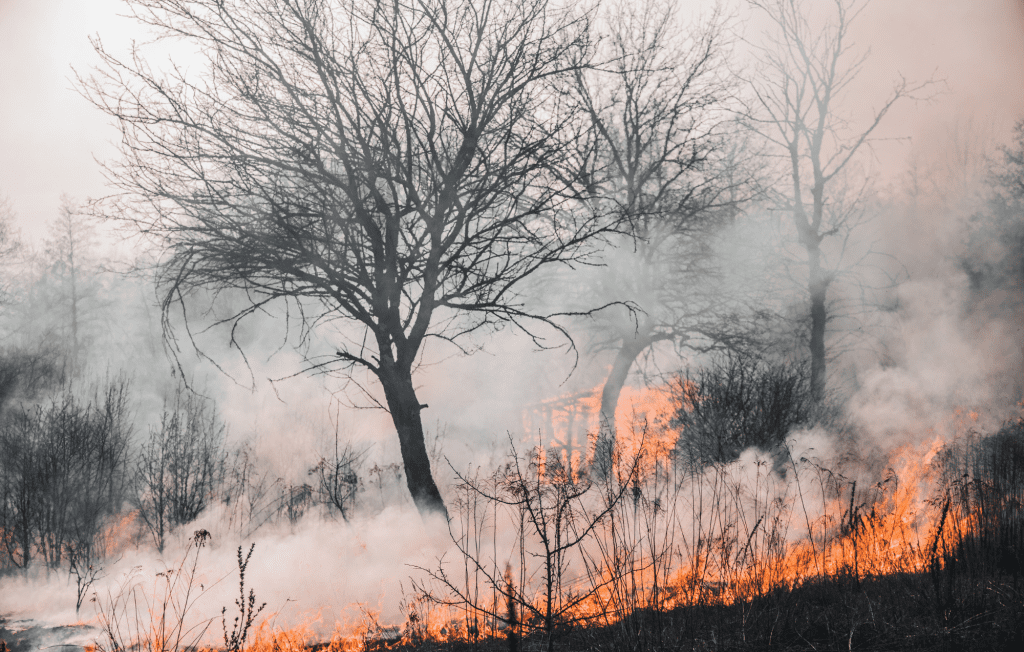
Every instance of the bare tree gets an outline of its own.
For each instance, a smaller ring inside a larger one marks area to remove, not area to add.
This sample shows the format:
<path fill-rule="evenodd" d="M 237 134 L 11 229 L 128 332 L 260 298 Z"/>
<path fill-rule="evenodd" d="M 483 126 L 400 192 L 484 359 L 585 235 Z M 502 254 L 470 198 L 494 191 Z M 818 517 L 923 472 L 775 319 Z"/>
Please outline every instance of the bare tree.
<path fill-rule="evenodd" d="M 89 302 L 95 302 L 97 295 L 93 273 L 95 269 L 90 250 L 94 242 L 95 233 L 89 217 L 72 198 L 66 194 L 62 195 L 58 216 L 50 226 L 50 236 L 46 243 L 46 256 L 50 273 L 57 283 L 59 312 L 66 315 L 67 323 L 65 328 L 69 365 L 68 373 L 73 378 L 81 368 L 84 324 Z"/>
<path fill-rule="evenodd" d="M 631 301 L 635 310 L 609 309 L 595 316 L 596 348 L 615 350 L 615 358 L 602 390 L 600 416 L 605 443 L 614 442 L 615 413 L 620 393 L 634 362 L 660 341 L 699 349 L 724 345 L 739 334 L 728 322 L 721 288 L 715 287 L 709 244 L 710 229 L 731 216 L 749 189 L 742 160 L 729 145 L 727 104 L 732 90 L 725 78 L 723 19 L 717 12 L 688 31 L 680 24 L 674 3 L 649 0 L 638 5 L 611 5 L 603 23 L 609 31 L 599 57 L 606 60 L 577 75 L 577 91 L 598 135 L 588 178 L 590 199 L 599 211 L 610 212 L 624 233 L 605 254 L 606 267 L 585 290 L 611 301 Z"/>
<path fill-rule="evenodd" d="M 892 107 L 899 101 L 913 97 L 932 82 L 913 84 L 900 77 L 864 125 L 858 126 L 842 112 L 842 102 L 862 72 L 869 52 L 857 53 L 850 41 L 851 25 L 868 4 L 867 0 L 831 0 L 827 9 L 828 15 L 820 24 L 811 17 L 827 8 L 799 0 L 750 0 L 750 4 L 769 18 L 772 30 L 768 45 L 757 50 L 761 64 L 752 83 L 754 100 L 745 117 L 751 127 L 774 147 L 785 171 L 777 189 L 779 206 L 791 214 L 801 248 L 806 256 L 808 293 L 810 302 L 810 379 L 812 396 L 819 401 L 823 398 L 826 384 L 826 327 L 829 320 L 829 292 L 850 235 L 862 221 L 856 184 L 842 183 L 856 155 L 870 145 L 872 136 Z M 831 257 L 824 244 L 831 240 L 842 253 Z"/>
<path fill-rule="evenodd" d="M 988 197 L 983 208 L 971 216 L 967 224 L 966 240 L 960 255 L 960 265 L 970 281 L 971 297 L 970 312 L 988 319 L 999 319 L 1010 325 L 1024 322 L 1024 119 L 1015 124 L 1012 142 L 999 148 L 999 154 L 990 164 Z M 1012 400 L 1019 403 L 1024 397 L 1024 335 L 1019 328 L 1009 327 L 1006 332 L 1016 339 L 1018 354 L 1009 358 L 1007 389 L 1012 388 Z"/>
<path fill-rule="evenodd" d="M 13 261 L 15 256 L 21 248 L 20 236 L 14 224 L 16 213 L 8 198 L 0 196 L 0 265 L 5 266 Z M 9 285 L 6 277 L 0 284 L 0 301 L 8 301 Z M 3 269 L 5 276 L 9 276 L 9 270 Z"/>
<path fill-rule="evenodd" d="M 13 398 L 34 399 L 43 391 L 59 388 L 64 381 L 64 365 L 60 348 L 51 341 L 26 336 L 21 344 L 6 345 L 0 353 L 0 409 L 4 408 Z M 21 240 L 14 223 L 16 214 L 9 200 L 0 195 L 0 273 L 4 277 L 0 282 L 0 305 L 22 304 L 24 288 L 21 279 L 10 281 L 18 272 L 12 268 L 23 261 Z M 15 318 L 11 321 L 12 313 L 18 313 L 14 310 L 5 310 L 3 316 L 8 325 L 7 332 L 20 335 L 38 334 L 38 330 L 26 327 Z"/>
<path fill-rule="evenodd" d="M 527 328 L 550 317 L 528 311 L 516 297 L 520 283 L 544 265 L 578 259 L 601 228 L 595 216 L 572 210 L 578 171 L 561 167 L 582 123 L 561 89 L 590 54 L 588 21 L 547 1 L 395 0 L 130 0 L 136 18 L 162 34 L 192 43 L 206 63 L 204 72 L 193 74 L 178 66 L 164 73 L 152 69 L 139 50 L 121 60 L 94 42 L 104 67 L 83 85 L 86 94 L 121 126 L 123 159 L 107 169 L 111 183 L 122 192 L 101 209 L 121 216 L 162 249 L 161 283 L 165 323 L 197 288 L 240 289 L 248 301 L 226 321 L 233 324 L 277 301 L 298 309 L 305 343 L 315 326 L 329 322 L 350 329 L 336 338 L 336 355 L 307 357 L 315 371 L 367 372 L 379 383 L 397 431 L 409 489 L 420 512 L 446 512 L 431 471 L 413 373 L 428 337 L 456 343 L 465 335 L 504 322 Z"/>
<path fill-rule="evenodd" d="M 65 367 L 63 351 L 52 343 L 44 341 L 37 344 L 33 347 L 12 348 L 0 352 L 0 409 L 5 408 L 16 398 L 31 401 L 39 397 L 43 392 L 56 389 L 65 383 Z"/>

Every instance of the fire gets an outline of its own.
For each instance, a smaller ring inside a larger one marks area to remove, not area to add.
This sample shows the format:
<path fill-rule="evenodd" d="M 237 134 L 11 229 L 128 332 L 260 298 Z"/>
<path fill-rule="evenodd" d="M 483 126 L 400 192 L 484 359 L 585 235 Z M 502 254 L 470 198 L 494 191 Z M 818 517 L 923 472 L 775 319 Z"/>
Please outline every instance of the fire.
<path fill-rule="evenodd" d="M 429 641 L 472 640 L 479 637 L 481 633 L 471 631 L 449 610 L 428 610 L 414 600 L 402 604 L 407 621 L 401 626 L 381 624 L 375 612 L 360 608 L 360 617 L 347 623 L 336 623 L 333 633 L 326 642 L 318 633 L 322 619 L 321 613 L 312 613 L 300 619 L 301 623 L 290 628 L 282 628 L 275 625 L 279 614 L 270 614 L 257 625 L 253 642 L 246 648 L 246 652 L 306 652 L 312 648 L 322 652 L 358 652 L 397 649 Z M 494 635 L 491 630 L 485 635 Z"/>
<path fill-rule="evenodd" d="M 732 465 L 708 468 L 699 477 L 674 481 L 683 490 L 671 496 L 654 476 L 671 468 L 670 456 L 681 431 L 672 421 L 677 399 L 665 386 L 641 390 L 626 387 L 616 415 L 619 459 L 640 461 L 633 506 L 634 519 L 623 518 L 620 531 L 634 526 L 647 530 L 617 550 L 615 542 L 596 543 L 604 558 L 585 582 L 595 588 L 573 616 L 580 621 L 595 619 L 610 623 L 640 608 L 665 610 L 696 604 L 728 604 L 829 577 L 843 576 L 857 581 L 902 573 L 923 573 L 943 562 L 935 553 L 950 546 L 949 537 L 977 530 L 977 515 L 942 498 L 941 457 L 956 442 L 938 434 L 926 444 L 901 446 L 891 453 L 884 475 L 871 483 L 845 477 L 827 461 L 800 457 L 780 466 L 779 461 L 751 452 Z M 575 445 L 572 427 L 587 424 L 592 441 L 600 405 L 600 389 L 546 403 L 549 428 L 539 427 L 541 443 L 565 455 Z M 954 438 L 964 436 L 979 417 L 977 410 L 957 409 L 949 419 Z M 674 528 L 680 536 L 677 544 L 658 545 L 671 539 L 666 530 Z M 682 516 L 690 518 L 689 529 L 667 523 Z M 647 499 L 646 517 L 635 516 L 645 509 L 637 506 Z M 536 410 L 526 420 L 536 426 Z M 621 591 L 624 584 L 631 587 L 627 595 Z M 640 497 L 641 485 L 650 495 Z"/>
<path fill-rule="evenodd" d="M 573 467 L 574 474 L 547 473 L 543 467 L 545 450 L 575 464 L 588 458 L 577 436 L 584 426 L 595 429 L 600 397 L 597 391 L 551 401 L 526 416 L 530 425 L 539 425 L 537 482 L 596 483 L 595 504 L 578 504 L 579 516 L 600 510 L 600 500 L 623 486 L 622 497 L 596 524 L 592 535 L 561 568 L 557 581 L 545 587 L 536 543 L 505 537 L 501 528 L 510 526 L 499 511 L 462 513 L 462 518 L 475 523 L 465 535 L 494 541 L 494 550 L 477 552 L 483 588 L 470 605 L 427 587 L 401 604 L 405 623 L 388 627 L 364 609 L 362 620 L 339 628 L 324 647 L 330 652 L 394 649 L 427 641 L 465 641 L 543 632 L 542 618 L 551 586 L 558 586 L 560 604 L 569 605 L 558 618 L 581 626 L 614 624 L 644 610 L 666 611 L 697 605 L 730 605 L 836 577 L 857 583 L 882 576 L 932 573 L 944 563 L 943 553 L 981 526 L 979 514 L 949 492 L 949 456 L 979 417 L 968 409 L 952 414 L 945 435 L 933 433 L 924 443 L 903 445 L 891 452 L 883 471 L 871 479 L 866 470 L 825 455 L 820 459 L 811 452 L 821 433 L 795 433 L 782 453 L 748 450 L 732 463 L 711 465 L 698 472 L 679 470 L 671 461 L 679 430 L 671 418 L 678 400 L 665 388 L 624 392 L 618 427 L 618 471 L 600 482 L 586 477 L 586 466 Z M 252 647 L 258 652 L 284 652 L 308 648 L 313 638 L 311 626 L 279 631 L 264 622 Z M 466 568 L 467 590 L 474 571 L 471 563 Z"/>
<path fill-rule="evenodd" d="M 112 518 L 102 530 L 97 541 L 98 551 L 103 558 L 112 558 L 124 553 L 134 542 L 139 529 L 138 516 L 138 510 L 132 510 Z"/>
<path fill-rule="evenodd" d="M 339 625 L 325 645 L 316 633 L 314 625 L 321 620 L 320 614 L 314 614 L 308 617 L 300 624 L 288 629 L 279 628 L 274 626 L 277 614 L 271 614 L 257 626 L 253 643 L 247 648 L 248 652 L 305 652 L 314 647 L 325 652 L 360 652 L 364 651 L 365 630 L 357 627 L 345 633 Z"/>
<path fill-rule="evenodd" d="M 617 422 L 616 471 L 596 480 L 588 470 L 599 408 L 599 390 L 548 402 L 527 415 L 530 425 L 540 425 L 532 481 L 539 487 L 565 481 L 588 491 L 567 504 L 571 525 L 555 539 L 573 539 L 591 516 L 598 515 L 578 547 L 566 548 L 574 557 L 556 561 L 558 576 L 545 584 L 541 547 L 526 534 L 508 536 L 516 513 L 485 502 L 453 502 L 452 534 L 478 546 L 453 557 L 468 597 L 453 599 L 442 587 L 421 584 L 399 604 L 404 623 L 384 625 L 376 612 L 361 608 L 361 616 L 346 624 L 338 624 L 328 642 L 321 639 L 320 614 L 312 614 L 292 629 L 275 628 L 276 614 L 265 617 L 246 646 L 253 652 L 300 652 L 314 647 L 330 652 L 397 649 L 426 642 L 463 641 L 534 634 L 552 626 L 537 615 L 550 610 L 552 591 L 558 591 L 559 620 L 575 625 L 612 625 L 648 609 L 662 612 L 699 605 L 743 604 L 766 595 L 836 578 L 856 583 L 884 576 L 935 573 L 967 533 L 978 532 L 988 517 L 955 493 L 984 490 L 950 481 L 950 457 L 972 437 L 978 413 L 959 409 L 923 443 L 902 445 L 890 453 L 883 470 L 872 478 L 866 470 L 826 451 L 827 435 L 814 431 L 792 433 L 784 451 L 745 451 L 736 461 L 684 469 L 672 459 L 681 430 L 673 417 L 680 397 L 669 388 L 623 391 Z M 111 547 L 130 526 L 130 518 L 107 529 Z M 544 470 L 545 454 L 561 456 L 560 472 Z M 497 492 L 497 479 L 479 487 Z M 580 446 L 579 433 L 587 435 L 590 449 Z M 609 508 L 608 496 L 619 496 Z M 473 581 L 480 589 L 470 595 Z"/>
<path fill-rule="evenodd" d="M 536 446 L 542 457 L 554 451 L 568 468 L 576 469 L 591 461 L 597 436 L 600 430 L 601 385 L 588 391 L 565 395 L 531 406 L 524 411 L 523 424 L 528 443 Z M 670 426 L 675 406 L 673 389 L 667 385 L 637 388 L 629 386 L 622 387 L 615 414 L 618 449 L 623 456 L 635 456 L 642 446 L 657 458 L 665 458 L 675 445 L 679 430 Z"/>

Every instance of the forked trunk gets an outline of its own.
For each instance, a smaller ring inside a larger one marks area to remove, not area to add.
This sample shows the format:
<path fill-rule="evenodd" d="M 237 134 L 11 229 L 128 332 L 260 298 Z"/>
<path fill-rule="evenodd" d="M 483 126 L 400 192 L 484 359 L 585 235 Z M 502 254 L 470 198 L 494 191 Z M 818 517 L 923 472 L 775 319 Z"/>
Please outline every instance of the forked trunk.
<path fill-rule="evenodd" d="M 424 431 L 420 412 L 422 407 L 415 393 L 411 373 L 403 373 L 400 369 L 382 370 L 381 380 L 388 406 L 398 435 L 408 488 L 420 515 L 439 514 L 447 520 L 448 514 L 444 503 L 433 477 L 425 443 Z"/>

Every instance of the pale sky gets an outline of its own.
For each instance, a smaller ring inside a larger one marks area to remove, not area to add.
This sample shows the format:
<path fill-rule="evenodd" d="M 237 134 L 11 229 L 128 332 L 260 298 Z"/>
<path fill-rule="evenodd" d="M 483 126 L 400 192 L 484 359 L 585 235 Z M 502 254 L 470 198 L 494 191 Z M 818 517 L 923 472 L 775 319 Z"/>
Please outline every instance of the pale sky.
<path fill-rule="evenodd" d="M 86 38 L 98 32 L 114 48 L 136 35 L 137 28 L 116 14 L 124 9 L 120 0 L 0 0 L 0 196 L 9 198 L 24 236 L 35 240 L 56 212 L 62 192 L 81 199 L 104 194 L 103 180 L 94 158 L 110 158 L 118 134 L 105 117 L 73 90 L 71 65 L 85 73 L 97 61 Z M 972 120 L 990 130 L 996 138 L 1004 136 L 1017 118 L 1024 117 L 1024 0 L 875 0 L 861 16 L 856 34 L 858 45 L 870 46 L 872 54 L 866 69 L 865 111 L 881 98 L 897 71 L 912 79 L 943 78 L 949 89 L 928 104 L 900 106 L 884 126 L 883 135 L 913 139 L 878 150 L 880 169 L 892 173 L 902 168 L 912 147 L 926 154 L 946 137 L 956 121 Z"/>

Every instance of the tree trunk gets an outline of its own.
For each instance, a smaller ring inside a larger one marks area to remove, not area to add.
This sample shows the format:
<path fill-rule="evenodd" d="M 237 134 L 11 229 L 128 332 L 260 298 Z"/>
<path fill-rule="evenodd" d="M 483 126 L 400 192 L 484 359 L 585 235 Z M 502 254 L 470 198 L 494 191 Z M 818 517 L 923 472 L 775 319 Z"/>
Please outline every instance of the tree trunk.
<path fill-rule="evenodd" d="M 638 333 L 633 337 L 624 337 L 602 390 L 599 420 L 599 431 L 595 453 L 595 467 L 606 470 L 611 461 L 616 439 L 616 430 L 615 415 L 620 395 L 633 363 L 642 351 L 651 344 L 651 338 L 645 334 Z"/>
<path fill-rule="evenodd" d="M 71 315 L 71 340 L 72 338 L 71 367 L 70 375 L 73 380 L 78 371 L 79 355 L 79 323 L 78 306 L 77 277 L 77 270 L 75 266 L 73 247 L 70 254 L 71 293 L 70 311 Z"/>
<path fill-rule="evenodd" d="M 811 326 L 809 347 L 811 356 L 811 368 L 810 387 L 812 399 L 816 402 L 820 402 L 824 399 L 826 370 L 825 337 L 827 316 L 826 303 L 828 282 L 823 273 L 820 266 L 820 252 L 817 246 L 808 246 L 809 268 L 809 287 Z"/>
<path fill-rule="evenodd" d="M 440 514 L 447 520 L 448 514 L 445 505 L 432 475 L 429 458 L 426 450 L 424 432 L 420 411 L 422 407 L 415 393 L 411 373 L 398 368 L 387 369 L 382 364 L 380 377 L 390 413 L 398 435 L 408 488 L 415 504 L 421 515 Z"/>

